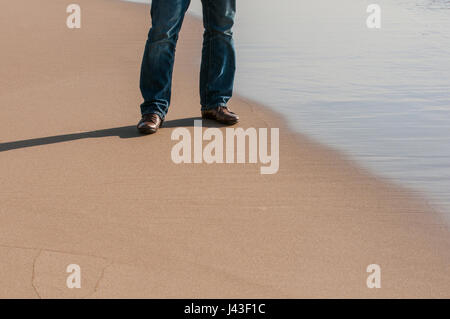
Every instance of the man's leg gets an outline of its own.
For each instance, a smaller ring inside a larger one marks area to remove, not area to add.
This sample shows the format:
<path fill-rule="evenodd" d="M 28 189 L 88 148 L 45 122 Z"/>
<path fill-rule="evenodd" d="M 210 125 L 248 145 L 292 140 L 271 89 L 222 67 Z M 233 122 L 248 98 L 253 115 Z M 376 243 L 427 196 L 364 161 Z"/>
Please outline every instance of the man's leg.
<path fill-rule="evenodd" d="M 141 71 L 140 86 L 141 91 L 144 101 L 141 107 L 141 111 L 142 115 L 157 114 L 161 120 L 164 120 L 170 104 L 172 78 L 172 74 L 175 56 L 175 49 L 179 34 L 185 14 L 190 4 L 190 0 L 153 0 L 151 9 L 152 27 L 149 32 L 142 63 Z"/>
<path fill-rule="evenodd" d="M 205 30 L 204 35 L 200 80 L 200 88 L 201 104 L 204 117 L 213 118 L 222 122 L 226 122 L 232 124 L 238 121 L 238 117 L 233 113 L 226 109 L 227 103 L 232 95 L 236 65 L 235 58 L 235 50 L 232 35 L 232 29 L 234 22 L 236 4 L 236 0 L 202 0 L 203 8 L 203 21 Z M 217 115 L 217 109 L 228 114 Z"/>

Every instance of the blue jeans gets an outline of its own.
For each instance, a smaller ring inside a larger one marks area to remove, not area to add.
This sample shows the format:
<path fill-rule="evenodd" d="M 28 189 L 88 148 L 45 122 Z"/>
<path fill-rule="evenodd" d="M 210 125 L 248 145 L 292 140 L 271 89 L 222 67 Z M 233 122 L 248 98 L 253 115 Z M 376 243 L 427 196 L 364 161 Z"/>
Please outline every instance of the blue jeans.
<path fill-rule="evenodd" d="M 176 44 L 185 14 L 190 4 L 190 0 L 153 0 L 151 8 L 152 26 L 149 32 L 144 53 L 141 70 L 140 87 L 144 101 L 141 106 L 141 115 L 154 113 L 164 119 L 170 105 L 172 77 Z M 200 99 L 201 109 L 204 110 L 226 105 L 232 95 L 236 64 L 235 59 L 235 52 L 231 29 L 234 23 L 236 0 L 202 0 L 204 30 L 202 56 L 200 75 Z"/>

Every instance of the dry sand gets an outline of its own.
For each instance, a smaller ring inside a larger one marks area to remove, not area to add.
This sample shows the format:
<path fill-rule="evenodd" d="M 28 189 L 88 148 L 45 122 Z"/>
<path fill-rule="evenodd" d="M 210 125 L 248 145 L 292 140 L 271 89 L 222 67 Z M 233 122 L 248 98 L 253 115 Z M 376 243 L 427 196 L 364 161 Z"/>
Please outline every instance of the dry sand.
<path fill-rule="evenodd" d="M 150 20 L 147 6 L 110 0 L 79 0 L 82 10 L 82 29 L 70 31 L 65 24 L 67 3 L 63 1 L 5 1 L 0 12 L 0 113 L 0 297 L 95 297 L 176 297 L 450 297 L 449 265 L 450 239 L 448 226 L 417 196 L 373 177 L 337 153 L 287 130 L 284 123 L 260 105 L 236 96 L 230 106 L 242 116 L 241 127 L 280 127 L 280 171 L 274 175 L 259 175 L 259 164 L 174 165 L 170 159 L 172 129 L 181 125 L 192 130 L 193 120 L 199 116 L 198 80 L 202 27 L 198 20 L 187 16 L 180 39 L 174 76 L 173 102 L 165 127 L 156 135 L 141 137 L 135 131 L 140 100 L 138 81 L 141 56 Z M 66 288 L 66 266 L 77 263 L 82 269 L 82 289 Z M 382 268 L 382 289 L 368 289 L 366 266 L 375 263 Z"/>

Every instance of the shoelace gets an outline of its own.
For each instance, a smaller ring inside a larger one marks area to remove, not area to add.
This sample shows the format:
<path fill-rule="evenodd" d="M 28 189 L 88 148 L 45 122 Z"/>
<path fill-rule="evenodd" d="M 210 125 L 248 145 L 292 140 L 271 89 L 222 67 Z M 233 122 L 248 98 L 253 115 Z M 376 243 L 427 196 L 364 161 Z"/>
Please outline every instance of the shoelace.
<path fill-rule="evenodd" d="M 144 119 L 145 122 L 151 122 L 155 124 L 156 124 L 158 120 L 158 116 L 155 114 L 147 114 L 149 115 L 145 115 L 143 119 Z"/>
<path fill-rule="evenodd" d="M 224 112 L 224 110 L 225 110 L 232 114 L 236 114 L 235 113 L 231 111 L 228 107 L 221 107 L 222 112 Z"/>

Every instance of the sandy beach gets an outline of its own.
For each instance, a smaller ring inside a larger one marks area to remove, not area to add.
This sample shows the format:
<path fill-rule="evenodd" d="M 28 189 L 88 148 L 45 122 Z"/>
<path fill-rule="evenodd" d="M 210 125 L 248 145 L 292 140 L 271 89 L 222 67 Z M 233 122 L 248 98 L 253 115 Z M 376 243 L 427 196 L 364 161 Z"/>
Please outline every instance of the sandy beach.
<path fill-rule="evenodd" d="M 134 128 L 140 116 L 139 68 L 150 21 L 148 6 L 111 0 L 77 0 L 82 9 L 82 29 L 67 29 L 66 1 L 41 0 L 29 2 L 7 1 L 0 11 L 0 113 L 0 298 L 7 298 L 345 298 L 450 297 L 450 227 L 419 195 L 383 181 L 356 166 L 343 155 L 288 130 L 282 118 L 262 106 L 236 94 L 229 106 L 241 116 L 240 128 L 280 128 L 280 169 L 276 175 L 260 175 L 260 164 L 174 164 L 171 159 L 171 132 L 179 126 L 193 131 L 194 120 L 200 117 L 198 90 L 202 29 L 201 21 L 187 15 L 179 40 L 174 75 L 172 104 L 163 128 L 156 135 L 140 136 Z M 81 266 L 82 284 L 81 289 L 68 289 L 66 268 L 70 263 Z M 371 264 L 380 264 L 382 288 L 367 289 L 367 266 Z M 222 127 L 211 121 L 204 121 L 204 127 Z"/>

